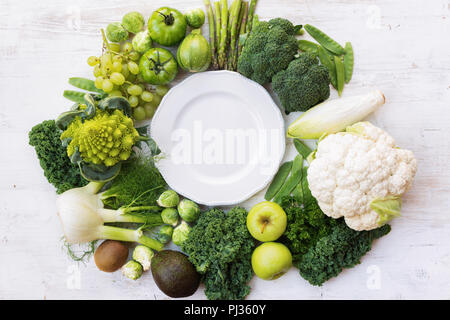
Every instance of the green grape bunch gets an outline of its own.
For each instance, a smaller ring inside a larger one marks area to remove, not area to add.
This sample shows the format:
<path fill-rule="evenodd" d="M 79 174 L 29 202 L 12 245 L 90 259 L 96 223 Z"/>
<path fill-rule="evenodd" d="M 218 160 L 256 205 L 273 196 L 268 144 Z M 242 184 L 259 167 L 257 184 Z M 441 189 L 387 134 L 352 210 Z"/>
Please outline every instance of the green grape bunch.
<path fill-rule="evenodd" d="M 139 121 L 151 119 L 156 111 L 163 97 L 170 89 L 166 86 L 151 86 L 145 82 L 140 74 L 138 62 L 142 54 L 134 50 L 132 43 L 128 40 L 117 43 L 109 43 L 102 28 L 103 44 L 101 57 L 93 56 L 88 57 L 87 62 L 89 66 L 93 67 L 93 74 L 95 78 L 95 87 L 104 91 L 110 96 L 121 96 L 126 98 L 133 109 L 133 116 L 134 120 Z"/>

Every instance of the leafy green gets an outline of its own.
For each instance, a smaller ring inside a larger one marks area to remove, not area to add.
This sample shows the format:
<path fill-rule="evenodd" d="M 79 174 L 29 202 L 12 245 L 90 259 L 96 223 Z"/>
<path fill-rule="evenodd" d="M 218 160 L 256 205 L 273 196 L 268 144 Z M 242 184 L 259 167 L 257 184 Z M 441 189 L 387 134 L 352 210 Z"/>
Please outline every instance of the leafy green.
<path fill-rule="evenodd" d="M 56 192 L 60 194 L 70 189 L 77 187 L 81 187 L 89 183 L 81 177 L 79 167 L 71 162 L 67 154 L 66 148 L 62 144 L 60 138 L 61 132 L 57 127 L 54 120 L 47 120 L 33 127 L 29 133 L 29 144 L 34 147 L 41 166 L 48 181 L 51 184 L 56 188 Z"/>
<path fill-rule="evenodd" d="M 251 279 L 253 275 L 251 264 L 251 255 L 255 245 L 254 241 L 247 229 L 246 224 L 247 210 L 236 206 L 227 213 L 220 209 L 216 208 L 212 209 L 201 214 L 196 224 L 190 232 L 188 238 L 182 245 L 182 250 L 189 255 L 189 259 L 194 265 L 199 273 L 203 274 L 203 281 L 205 285 L 205 293 L 209 300 L 216 300 L 220 299 L 227 300 L 244 299 L 250 291 L 248 283 Z"/>
<path fill-rule="evenodd" d="M 366 231 L 356 231 L 349 228 L 343 219 L 339 219 L 337 224 L 333 228 L 331 233 L 319 239 L 315 245 L 311 247 L 296 265 L 299 268 L 301 276 L 312 284 L 319 286 L 331 278 L 336 276 L 345 268 L 350 268 L 360 263 L 361 257 L 365 255 L 371 248 L 373 240 L 381 237 L 390 232 L 391 228 L 388 224 L 377 229 Z"/>

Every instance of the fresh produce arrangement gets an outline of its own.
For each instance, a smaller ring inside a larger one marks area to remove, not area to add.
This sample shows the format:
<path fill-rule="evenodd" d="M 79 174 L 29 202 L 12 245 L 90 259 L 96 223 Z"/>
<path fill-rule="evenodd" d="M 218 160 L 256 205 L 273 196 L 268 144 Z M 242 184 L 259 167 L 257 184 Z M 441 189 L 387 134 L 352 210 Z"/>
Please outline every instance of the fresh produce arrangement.
<path fill-rule="evenodd" d="M 93 68 L 93 79 L 70 77 L 68 83 L 80 90 L 67 90 L 62 94 L 74 104 L 56 118 L 37 124 L 29 131 L 29 144 L 34 148 L 45 177 L 57 192 L 56 206 L 69 255 L 76 260 L 82 260 L 94 250 L 94 264 L 103 272 L 121 272 L 125 278 L 138 281 L 153 281 L 164 294 L 173 298 L 190 297 L 203 283 L 207 299 L 244 300 L 251 291 L 250 282 L 254 275 L 268 281 L 281 277 L 293 267 L 310 285 L 319 286 L 358 264 L 378 239 L 390 233 L 389 221 L 400 215 L 403 194 L 411 187 L 418 163 L 411 151 L 400 148 L 386 131 L 364 119 L 387 102 L 379 89 L 356 96 L 347 96 L 329 100 L 331 85 L 341 96 L 354 71 L 354 52 L 350 41 L 343 46 L 321 30 L 309 24 L 297 25 L 280 16 L 261 22 L 255 12 L 257 0 L 204 1 L 204 8 L 194 8 L 184 12 L 166 6 L 144 14 L 132 10 L 100 31 L 102 44 L 100 55 L 86 58 L 88 65 Z M 156 165 L 162 155 L 157 143 L 147 134 L 150 121 L 179 72 L 196 73 L 209 70 L 236 71 L 261 85 L 270 84 L 285 113 L 300 112 L 297 119 L 288 126 L 287 135 L 298 152 L 295 158 L 282 163 L 265 193 L 263 201 L 250 208 L 238 205 L 231 208 L 203 206 L 178 194 L 167 184 Z M 75 256 L 72 245 L 87 248 L 85 254 Z M 303 139 L 317 139 L 316 149 L 311 149 Z M 209 40 L 202 35 L 202 26 L 209 26 Z M 304 39 L 307 34 L 317 42 Z"/>

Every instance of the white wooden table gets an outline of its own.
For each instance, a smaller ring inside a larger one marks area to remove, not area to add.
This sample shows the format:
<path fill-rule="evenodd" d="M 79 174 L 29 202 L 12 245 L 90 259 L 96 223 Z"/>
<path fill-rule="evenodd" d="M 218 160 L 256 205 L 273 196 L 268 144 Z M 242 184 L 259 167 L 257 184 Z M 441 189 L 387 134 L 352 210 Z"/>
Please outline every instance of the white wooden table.
<path fill-rule="evenodd" d="M 404 198 L 403 216 L 393 221 L 390 234 L 376 242 L 372 251 L 364 257 L 361 264 L 320 287 L 310 286 L 294 268 L 286 275 L 275 281 L 252 280 L 251 299 L 450 299 L 450 134 L 450 2 L 446 0 L 359 1 L 355 0 L 326 1 L 312 0 L 261 0 L 256 10 L 262 20 L 272 17 L 285 17 L 298 24 L 310 23 L 324 30 L 340 42 L 351 41 L 355 50 L 356 68 L 351 83 L 345 87 L 344 96 L 378 87 L 385 93 L 388 103 L 369 119 L 389 132 L 401 147 L 413 150 L 418 160 L 418 171 L 413 187 Z M 62 248 L 62 231 L 55 212 L 55 193 L 53 187 L 46 182 L 33 150 L 28 144 L 28 132 L 32 126 L 46 119 L 54 118 L 71 105 L 62 96 L 63 90 L 68 88 L 67 79 L 71 76 L 91 76 L 91 68 L 86 65 L 86 57 L 99 53 L 101 43 L 100 28 L 120 19 L 125 12 L 138 10 L 148 17 L 153 10 L 165 3 L 182 10 L 192 7 L 204 7 L 201 0 L 140 1 L 58 0 L 30 1 L 0 0 L 0 268 L 0 299 L 168 299 L 156 287 L 149 272 L 138 281 L 127 280 L 118 272 L 111 274 L 99 272 L 92 261 L 78 265 L 67 258 Z M 244 204 L 247 208 L 262 199 L 261 193 Z M 293 159 L 294 151 L 290 144 L 285 159 Z M 201 289 L 192 298 L 206 298 Z M 286 121 L 291 122 L 298 115 L 292 114 Z"/>

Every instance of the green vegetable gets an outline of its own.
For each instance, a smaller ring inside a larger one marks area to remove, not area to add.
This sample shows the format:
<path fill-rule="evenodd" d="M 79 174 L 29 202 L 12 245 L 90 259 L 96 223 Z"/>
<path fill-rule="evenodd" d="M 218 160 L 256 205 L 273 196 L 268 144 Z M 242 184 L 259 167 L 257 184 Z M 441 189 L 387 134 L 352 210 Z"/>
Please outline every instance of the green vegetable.
<path fill-rule="evenodd" d="M 172 54 L 169 50 L 162 48 L 152 48 L 142 55 L 139 62 L 139 67 L 140 73 L 145 82 L 155 85 L 162 85 L 170 83 L 176 76 L 178 72 L 178 66 L 177 62 Z"/>
<path fill-rule="evenodd" d="M 318 56 L 321 63 L 324 66 L 328 69 L 331 83 L 333 87 L 337 89 L 337 82 L 336 67 L 334 62 L 334 58 L 330 57 L 329 55 L 323 47 L 319 47 L 318 50 Z"/>
<path fill-rule="evenodd" d="M 340 57 L 335 56 L 334 58 L 336 69 L 337 88 L 339 96 L 341 96 L 344 87 L 345 81 L 345 74 L 344 65 Z"/>
<path fill-rule="evenodd" d="M 293 24 L 286 19 L 276 18 L 266 22 L 261 22 L 256 26 L 246 40 L 242 53 L 238 60 L 238 72 L 251 79 L 261 84 L 265 84 L 271 81 L 273 76 L 279 72 L 287 68 L 289 64 L 297 53 L 298 49 L 297 41 L 295 37 L 295 28 Z"/>
<path fill-rule="evenodd" d="M 223 69 L 226 63 L 226 46 L 228 39 L 228 5 L 227 0 L 220 0 L 221 16 L 221 26 L 219 46 L 217 55 L 218 55 L 218 63 L 219 69 Z"/>
<path fill-rule="evenodd" d="M 106 29 L 106 35 L 109 41 L 114 42 L 120 42 L 124 41 L 129 38 L 128 37 L 129 35 L 127 30 L 123 27 L 121 23 L 117 22 L 113 22 L 108 25 Z"/>
<path fill-rule="evenodd" d="M 167 7 L 162 7 L 153 12 L 148 22 L 148 28 L 152 39 L 159 44 L 165 46 L 173 46 L 179 43 L 185 36 L 187 28 L 187 24 L 185 16 L 179 11 L 175 9 Z"/>
<path fill-rule="evenodd" d="M 217 70 L 218 66 L 216 51 L 218 47 L 218 38 L 220 38 L 220 23 L 215 23 L 214 12 L 210 0 L 204 0 L 204 3 L 208 17 L 209 31 L 209 41 L 211 53 L 211 60 L 213 69 Z M 220 14 L 216 12 L 216 18 L 220 18 Z M 215 4 L 220 8 L 218 0 Z M 217 37 L 215 36 L 217 31 Z M 216 29 L 216 24 L 218 25 Z"/>
<path fill-rule="evenodd" d="M 385 225 L 377 229 L 369 231 L 356 231 L 347 227 L 343 219 L 339 219 L 329 234 L 320 238 L 307 252 L 296 265 L 300 271 L 300 275 L 313 285 L 319 286 L 331 278 L 337 276 L 344 268 L 351 268 L 360 263 L 360 259 L 371 249 L 372 241 L 387 234 L 391 229 L 389 225 Z"/>
<path fill-rule="evenodd" d="M 287 114 L 294 111 L 305 111 L 328 98 L 330 94 L 330 89 L 329 87 L 330 79 L 328 71 L 324 66 L 319 65 L 316 57 L 310 53 L 301 53 L 298 57 L 290 63 L 287 69 L 279 72 L 273 77 L 272 82 L 273 89 L 279 98 Z"/>
<path fill-rule="evenodd" d="M 298 139 L 294 139 L 294 145 L 299 154 L 305 159 L 307 159 L 309 155 L 313 152 L 305 143 Z"/>
<path fill-rule="evenodd" d="M 277 173 L 272 181 L 272 182 L 267 190 L 264 198 L 268 201 L 272 200 L 273 198 L 278 192 L 281 188 L 290 172 L 292 167 L 292 161 L 288 161 L 281 165 Z"/>
<path fill-rule="evenodd" d="M 174 208 L 165 208 L 161 213 L 161 217 L 164 223 L 170 225 L 172 225 L 174 228 L 178 223 L 179 219 L 179 215 L 177 210 Z"/>
<path fill-rule="evenodd" d="M 354 65 L 354 54 L 352 46 L 350 42 L 346 42 L 345 47 L 344 63 L 345 73 L 345 83 L 349 83 L 350 79 L 351 81 Z"/>
<path fill-rule="evenodd" d="M 238 51 L 237 58 L 241 55 L 243 47 L 243 42 L 240 40 L 247 35 L 246 30 L 248 22 L 248 15 L 249 5 L 247 1 L 243 1 L 242 6 L 243 6 L 241 10 L 242 18 L 239 32 Z M 237 67 L 237 60 L 236 63 L 235 70 Z"/>
<path fill-rule="evenodd" d="M 307 32 L 322 46 L 336 55 L 341 55 L 345 54 L 345 49 L 334 40 L 327 35 L 323 32 L 315 27 L 308 24 L 307 23 L 304 27 Z"/>
<path fill-rule="evenodd" d="M 370 204 L 370 208 L 377 212 L 380 217 L 379 223 L 379 227 L 383 225 L 395 217 L 400 216 L 401 208 L 402 200 L 401 202 L 401 197 L 397 196 L 391 196 L 381 199 L 374 199 Z"/>
<path fill-rule="evenodd" d="M 187 222 L 195 222 L 198 218 L 200 213 L 200 209 L 198 205 L 196 203 L 192 201 L 187 199 L 183 199 L 178 205 L 177 209 L 179 214 L 181 218 Z"/>
<path fill-rule="evenodd" d="M 253 275 L 251 264 L 251 255 L 254 248 L 255 244 L 246 226 L 247 211 L 243 208 L 235 207 L 227 213 L 220 209 L 212 209 L 206 212 L 202 213 L 197 223 L 190 232 L 188 238 L 181 247 L 183 251 L 187 253 L 191 262 L 193 263 L 199 273 L 203 275 L 203 282 L 205 286 L 205 293 L 208 298 L 212 300 L 224 299 L 228 300 L 243 299 L 248 295 L 250 288 L 248 284 Z"/>
<path fill-rule="evenodd" d="M 200 28 L 205 22 L 205 15 L 204 11 L 200 8 L 195 8 L 197 9 L 192 9 L 186 12 L 185 15 L 186 20 L 188 25 L 193 28 L 196 29 Z"/>
<path fill-rule="evenodd" d="M 150 248 L 143 245 L 137 245 L 133 251 L 132 255 L 132 259 L 139 263 L 142 267 L 143 271 L 147 271 L 150 269 L 151 265 L 151 261 L 154 255 L 154 253 Z"/>
<path fill-rule="evenodd" d="M 299 40 L 298 43 L 298 49 L 304 52 L 308 52 L 313 54 L 317 57 L 319 53 L 318 52 L 320 46 L 317 44 L 313 42 L 306 40 Z"/>
<path fill-rule="evenodd" d="M 135 280 L 136 280 L 141 277 L 142 273 L 143 273 L 143 269 L 142 265 L 138 262 L 133 260 L 129 260 L 122 268 L 122 271 L 123 275 L 130 279 Z"/>
<path fill-rule="evenodd" d="M 286 197 L 290 195 L 294 189 L 300 182 L 302 178 L 303 158 L 301 155 L 297 155 L 294 160 L 292 166 L 291 170 L 290 175 L 280 189 L 278 193 L 274 196 L 273 202 L 280 204 L 284 197 Z"/>
<path fill-rule="evenodd" d="M 132 45 L 134 50 L 140 53 L 144 53 L 151 49 L 152 47 L 152 40 L 151 38 L 148 29 L 144 31 L 138 32 L 134 37 L 132 41 Z"/>
<path fill-rule="evenodd" d="M 173 243 L 178 246 L 183 246 L 184 242 L 188 239 L 191 228 L 185 221 L 182 221 L 178 226 L 173 229 L 172 238 Z"/>
<path fill-rule="evenodd" d="M 101 94 L 105 94 L 105 92 L 95 87 L 95 85 L 94 81 L 89 79 L 78 77 L 70 77 L 68 81 L 70 85 L 77 87 L 77 88 L 92 92 L 100 93 Z"/>
<path fill-rule="evenodd" d="M 238 42 L 239 31 L 239 27 L 242 19 L 241 13 L 242 0 L 234 0 L 232 5 L 232 9 L 230 12 L 230 18 L 231 20 L 229 25 L 230 39 L 229 51 L 229 55 L 226 68 L 229 70 L 236 70 L 235 63 L 235 59 L 237 59 L 237 53 L 236 46 Z"/>
<path fill-rule="evenodd" d="M 207 70 L 209 67 L 212 59 L 210 45 L 206 39 L 201 33 L 201 29 L 195 29 L 184 39 L 178 48 L 177 53 L 177 60 L 180 67 L 189 72 L 201 72 Z"/>
<path fill-rule="evenodd" d="M 130 12 L 126 14 L 125 14 L 122 19 L 122 24 L 123 28 L 127 30 L 128 32 L 133 33 L 135 34 L 139 32 L 144 28 L 145 24 L 145 20 L 141 13 L 137 12 Z"/>
<path fill-rule="evenodd" d="M 73 164 L 68 157 L 66 149 L 62 144 L 60 138 L 61 132 L 57 127 L 54 120 L 47 120 L 34 126 L 29 133 L 29 144 L 34 147 L 41 167 L 44 171 L 44 175 L 47 179 L 49 183 L 55 187 L 58 194 L 62 193 L 67 190 L 78 187 L 82 187 L 88 183 L 81 175 L 77 165 Z"/>
<path fill-rule="evenodd" d="M 89 79 L 77 77 L 69 78 L 69 84 L 78 88 L 86 91 L 90 93 L 95 100 L 99 100 L 104 98 L 108 95 L 102 90 L 97 88 L 94 81 Z M 86 92 L 75 91 L 71 90 L 64 90 L 63 96 L 69 100 L 78 103 L 85 103 L 85 98 Z"/>
<path fill-rule="evenodd" d="M 168 225 L 165 225 L 161 227 L 158 233 L 157 238 L 161 243 L 166 244 L 172 239 L 172 237 L 174 229 L 172 226 Z"/>
<path fill-rule="evenodd" d="M 159 197 L 157 201 L 158 205 L 162 207 L 168 208 L 175 207 L 179 204 L 180 200 L 178 195 L 175 191 L 171 190 L 165 190 Z"/>
<path fill-rule="evenodd" d="M 249 34 L 251 33 L 253 25 L 253 19 L 255 15 L 254 14 L 257 2 L 257 0 L 251 0 L 249 7 L 248 16 L 248 20 L 246 29 L 246 33 Z"/>

